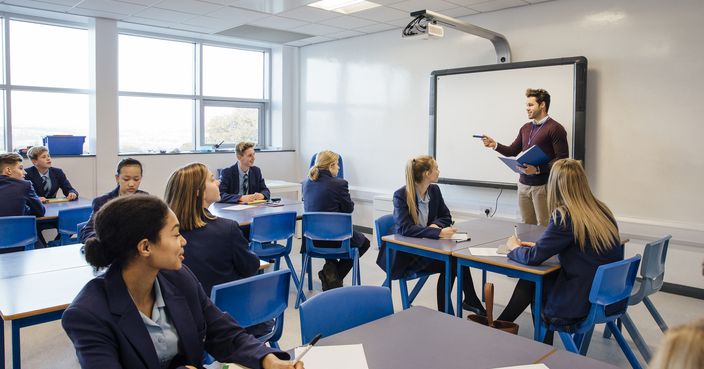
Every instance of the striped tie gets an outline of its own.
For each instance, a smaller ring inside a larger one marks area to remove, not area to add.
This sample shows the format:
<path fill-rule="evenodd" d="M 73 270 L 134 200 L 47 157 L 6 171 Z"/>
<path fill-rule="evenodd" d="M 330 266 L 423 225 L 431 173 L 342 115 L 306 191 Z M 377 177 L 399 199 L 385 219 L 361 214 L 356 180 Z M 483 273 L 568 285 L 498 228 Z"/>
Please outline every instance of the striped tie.
<path fill-rule="evenodd" d="M 243 195 L 247 195 L 248 193 L 248 174 L 245 173 L 243 177 L 243 181 L 242 185 Z"/>
<path fill-rule="evenodd" d="M 42 177 L 42 181 L 44 192 L 45 195 L 49 193 L 50 187 L 49 189 L 48 177 L 47 175 L 43 175 Z"/>

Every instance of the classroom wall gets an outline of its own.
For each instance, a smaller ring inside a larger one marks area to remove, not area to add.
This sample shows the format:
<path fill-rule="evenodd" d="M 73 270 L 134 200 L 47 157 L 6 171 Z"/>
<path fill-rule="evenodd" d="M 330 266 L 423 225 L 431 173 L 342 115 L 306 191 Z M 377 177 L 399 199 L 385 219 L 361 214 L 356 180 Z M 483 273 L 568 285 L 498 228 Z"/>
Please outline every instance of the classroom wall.
<path fill-rule="evenodd" d="M 696 0 L 655 1 L 561 0 L 462 18 L 466 21 L 505 35 L 511 44 L 513 62 L 581 55 L 589 59 L 586 143 L 586 165 L 592 190 L 616 212 L 622 232 L 645 239 L 672 232 L 683 252 L 670 254 L 670 262 L 682 261 L 681 267 L 669 269 L 668 275 L 673 281 L 702 288 L 701 261 L 704 254 L 704 197 L 701 192 L 704 175 L 704 162 L 698 148 L 699 139 L 704 136 L 704 126 L 699 122 L 704 113 L 700 89 L 704 82 L 700 68 L 704 50 L 700 37 L 704 30 L 700 17 L 704 12 L 704 3 Z M 369 207 L 375 194 L 389 194 L 403 184 L 403 170 L 406 159 L 428 151 L 428 122 L 429 76 L 433 70 L 495 63 L 495 53 L 490 42 L 446 27 L 445 38 L 436 40 L 402 39 L 398 30 L 303 47 L 300 52 L 300 165 L 303 170 L 313 152 L 328 148 L 340 152 L 345 160 L 345 176 L 349 180 L 355 200 Z M 477 212 L 481 206 L 494 206 L 498 190 L 451 186 L 442 186 L 451 208 Z M 497 216 L 513 218 L 518 216 L 514 191 L 505 191 L 499 199 Z M 356 222 L 371 227 L 372 218 L 357 218 Z M 479 144 L 468 137 L 467 144 Z M 492 86 L 482 86 L 489 94 Z M 509 109 L 525 109 L 520 105 Z"/>

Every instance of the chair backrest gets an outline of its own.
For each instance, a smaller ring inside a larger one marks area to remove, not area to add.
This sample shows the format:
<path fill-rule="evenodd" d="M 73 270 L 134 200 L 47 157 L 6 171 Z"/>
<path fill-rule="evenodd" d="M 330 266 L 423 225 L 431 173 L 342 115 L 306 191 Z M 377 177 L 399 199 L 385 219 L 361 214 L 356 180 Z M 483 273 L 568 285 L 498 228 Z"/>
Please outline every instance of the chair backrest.
<path fill-rule="evenodd" d="M 59 233 L 70 235 L 75 234 L 77 230 L 77 224 L 88 221 L 92 212 L 92 206 L 84 206 L 70 209 L 59 210 L 58 215 L 58 229 Z"/>
<path fill-rule="evenodd" d="M 395 222 L 394 224 L 394 219 L 392 214 L 388 214 L 376 219 L 374 223 L 377 243 L 377 247 L 381 247 L 383 243 L 382 237 L 389 235 L 393 233 Z"/>
<path fill-rule="evenodd" d="M 647 285 L 648 289 L 653 290 L 649 294 L 659 291 L 663 284 L 665 264 L 669 242 L 672 236 L 668 235 L 660 239 L 646 244 L 643 255 L 641 266 L 641 275 L 643 279 L 642 285 Z"/>
<path fill-rule="evenodd" d="M 625 310 L 626 304 L 624 304 L 624 309 L 620 311 L 611 313 L 607 315 L 605 310 L 606 306 L 621 302 L 626 300 L 630 297 L 641 259 L 640 254 L 624 260 L 598 266 L 592 285 L 589 297 L 589 300 L 592 304 L 588 317 L 585 321 L 591 321 L 592 324 L 606 321 L 611 316 L 617 315 L 620 316 Z"/>
<path fill-rule="evenodd" d="M 264 340 L 279 341 L 283 327 L 284 312 L 288 305 L 289 290 L 291 275 L 290 270 L 286 269 L 262 274 L 213 286 L 211 296 L 212 302 L 223 311 L 229 313 L 243 327 L 248 327 L 271 320 L 276 319 L 275 329 Z"/>
<path fill-rule="evenodd" d="M 300 305 L 300 316 L 302 343 L 309 343 L 318 333 L 325 337 L 346 330 L 383 317 L 393 314 L 393 309 L 390 288 L 375 286 L 348 286 L 326 291 L 316 295 Z"/>
<path fill-rule="evenodd" d="M 0 248 L 7 248 L 24 246 L 25 250 L 34 249 L 34 245 L 37 240 L 37 236 L 36 217 L 32 216 L 8 216 L 4 217 L 0 217 Z"/>
<path fill-rule="evenodd" d="M 273 252 L 279 254 L 288 254 L 291 250 L 293 237 L 295 233 L 295 228 L 297 213 L 294 211 L 272 214 L 267 214 L 253 217 L 250 227 L 250 249 L 259 256 L 269 256 Z M 287 240 L 283 248 L 275 242 L 281 240 Z"/>
<path fill-rule="evenodd" d="M 338 254 L 344 251 L 350 253 L 350 242 L 353 233 L 352 220 L 352 215 L 347 213 L 325 212 L 309 212 L 303 214 L 303 236 L 306 240 L 306 251 L 321 254 Z M 325 248 L 315 247 L 313 240 L 326 241 L 341 241 L 341 248 Z"/>
<path fill-rule="evenodd" d="M 337 154 L 339 155 L 338 162 L 339 170 L 337 176 L 337 178 L 344 178 L 344 173 L 343 160 L 342 155 Z M 310 163 L 309 168 L 312 168 L 315 164 L 315 162 L 317 158 L 317 153 L 312 156 Z"/>

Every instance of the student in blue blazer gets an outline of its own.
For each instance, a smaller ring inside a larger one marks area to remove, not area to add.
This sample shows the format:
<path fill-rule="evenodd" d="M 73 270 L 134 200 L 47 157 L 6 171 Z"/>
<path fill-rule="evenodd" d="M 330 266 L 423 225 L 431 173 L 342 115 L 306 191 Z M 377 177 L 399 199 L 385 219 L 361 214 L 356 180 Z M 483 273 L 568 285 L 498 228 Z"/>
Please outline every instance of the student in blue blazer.
<path fill-rule="evenodd" d="M 74 189 L 62 170 L 58 168 L 52 167 L 52 162 L 47 148 L 43 146 L 35 146 L 28 150 L 27 155 L 34 165 L 26 170 L 25 179 L 31 181 L 37 194 L 42 202 L 46 202 L 47 198 L 55 198 L 59 189 L 61 189 L 65 197 L 70 201 L 78 199 L 78 191 Z"/>
<path fill-rule="evenodd" d="M 568 326 L 583 320 L 586 316 L 590 307 L 589 295 L 596 270 L 600 265 L 623 260 L 624 254 L 614 216 L 607 206 L 596 198 L 591 192 L 585 172 L 579 161 L 571 159 L 560 159 L 553 164 L 548 182 L 547 191 L 548 206 L 551 215 L 548 227 L 536 243 L 525 243 L 513 236 L 506 242 L 510 250 L 508 257 L 517 262 L 529 265 L 538 265 L 557 254 L 561 264 L 561 269 L 553 279 L 549 279 L 544 285 L 543 295 L 546 299 L 541 316 L 550 324 L 561 326 Z M 515 320 L 533 300 L 535 285 L 530 281 L 519 280 L 512 297 L 499 319 L 511 321 Z M 546 343 L 552 343 L 552 331 L 546 338 Z M 622 304 L 610 308 L 614 311 L 624 308 Z"/>
<path fill-rule="evenodd" d="M 206 351 L 220 362 L 234 362 L 250 368 L 279 369 L 302 369 L 303 365 L 292 366 L 287 353 L 269 348 L 242 329 L 232 317 L 214 306 L 193 274 L 182 264 L 186 242 L 179 232 L 178 219 L 163 201 L 153 196 L 139 195 L 118 198 L 105 205 L 97 214 L 95 219 L 96 237 L 91 238 L 85 245 L 85 258 L 95 269 L 108 267 L 106 273 L 88 282 L 64 313 L 61 323 L 74 345 L 81 368 L 128 368 L 133 369 L 202 368 L 202 360 Z"/>
<path fill-rule="evenodd" d="M 337 178 L 339 167 L 338 163 L 339 155 L 331 151 L 323 151 L 317 154 L 315 165 L 310 169 L 308 177 L 303 185 L 304 211 L 309 212 L 329 212 L 352 213 L 354 209 L 354 204 L 351 199 L 347 181 L 341 178 Z M 325 263 L 323 268 L 318 274 L 321 280 L 324 291 L 333 288 L 341 287 L 343 280 L 353 267 L 353 261 L 349 259 L 334 260 L 329 258 Z M 368 250 L 370 242 L 363 234 L 354 230 L 350 246 L 358 248 L 360 257 Z M 316 241 L 315 245 L 319 247 L 341 247 L 339 242 Z"/>
<path fill-rule="evenodd" d="M 147 194 L 146 192 L 139 190 L 143 173 L 143 169 L 141 164 L 138 160 L 130 158 L 125 158 L 120 161 L 117 166 L 115 178 L 118 187 L 103 195 L 96 197 L 92 202 L 92 213 L 85 227 L 80 231 L 79 235 L 81 242 L 85 243 L 87 239 L 95 235 L 94 226 L 94 216 L 100 209 L 104 205 L 109 201 L 117 197 L 135 194 Z"/>
<path fill-rule="evenodd" d="M 439 187 L 435 184 L 439 176 L 439 171 L 437 163 L 431 156 L 423 155 L 409 160 L 406 166 L 406 185 L 395 192 L 393 199 L 394 209 L 393 214 L 396 227 L 395 233 L 409 237 L 428 238 L 435 239 L 451 237 L 456 231 L 452 228 L 452 218 L 449 210 L 444 201 Z M 408 274 L 422 271 L 440 273 L 437 285 L 437 298 L 438 310 L 445 311 L 445 291 L 445 265 L 441 262 L 416 255 L 394 252 L 391 256 L 391 278 L 396 279 Z M 463 307 L 478 314 L 484 315 L 485 311 L 474 290 L 471 274 L 468 269 L 463 273 L 464 293 Z M 386 271 L 386 255 L 388 251 L 385 246 L 380 249 L 376 264 Z M 454 284 L 455 267 L 453 263 L 451 280 Z"/>
<path fill-rule="evenodd" d="M 0 153 L 0 199 L 0 216 L 13 216 L 32 215 L 40 217 L 45 214 L 45 209 L 41 201 L 34 190 L 32 184 L 24 179 L 26 173 L 23 168 L 22 162 L 22 158 L 18 153 Z"/>
<path fill-rule="evenodd" d="M 220 183 L 219 187 L 221 198 L 220 202 L 230 203 L 247 202 L 258 200 L 270 199 L 270 192 L 266 185 L 260 169 L 254 165 L 255 159 L 254 143 L 248 142 L 240 142 L 236 147 L 237 162 L 232 166 L 222 170 L 220 177 Z"/>

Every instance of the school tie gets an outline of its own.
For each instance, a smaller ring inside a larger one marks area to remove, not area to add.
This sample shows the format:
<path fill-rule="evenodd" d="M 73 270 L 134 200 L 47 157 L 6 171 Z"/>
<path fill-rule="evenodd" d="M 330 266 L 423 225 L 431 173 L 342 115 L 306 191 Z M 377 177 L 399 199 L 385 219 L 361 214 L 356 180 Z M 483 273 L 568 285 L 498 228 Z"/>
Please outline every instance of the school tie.
<path fill-rule="evenodd" d="M 246 172 L 243 177 L 242 189 L 242 193 L 243 195 L 247 195 L 248 193 L 248 175 Z"/>
<path fill-rule="evenodd" d="M 42 182 L 45 195 L 49 193 L 49 189 L 48 176 L 46 175 L 42 175 Z"/>

